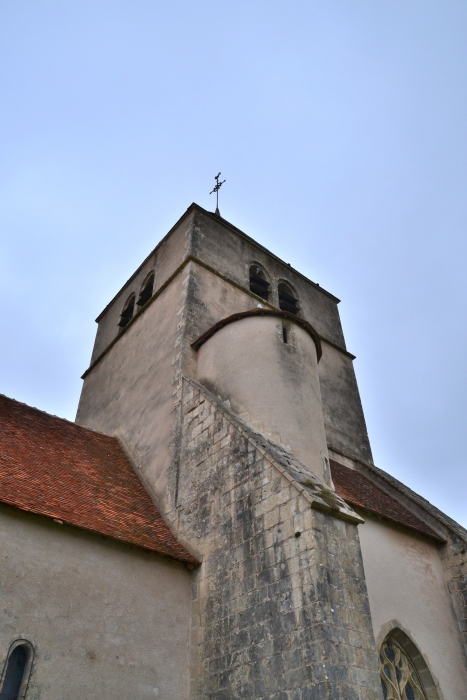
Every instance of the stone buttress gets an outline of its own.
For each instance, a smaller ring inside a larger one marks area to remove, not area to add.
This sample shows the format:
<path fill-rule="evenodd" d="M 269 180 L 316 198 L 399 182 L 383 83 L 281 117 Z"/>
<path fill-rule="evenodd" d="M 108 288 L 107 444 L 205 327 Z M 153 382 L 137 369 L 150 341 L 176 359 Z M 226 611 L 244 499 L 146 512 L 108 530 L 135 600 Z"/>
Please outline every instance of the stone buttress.
<path fill-rule="evenodd" d="M 357 529 L 360 518 L 322 481 L 283 448 L 269 440 L 231 412 L 229 408 L 193 380 L 184 379 L 182 393 L 181 436 L 176 499 L 171 519 L 177 530 L 194 547 L 204 561 L 194 574 L 192 636 L 192 698 L 219 700 L 262 698 L 278 700 L 380 700 L 382 695 Z"/>

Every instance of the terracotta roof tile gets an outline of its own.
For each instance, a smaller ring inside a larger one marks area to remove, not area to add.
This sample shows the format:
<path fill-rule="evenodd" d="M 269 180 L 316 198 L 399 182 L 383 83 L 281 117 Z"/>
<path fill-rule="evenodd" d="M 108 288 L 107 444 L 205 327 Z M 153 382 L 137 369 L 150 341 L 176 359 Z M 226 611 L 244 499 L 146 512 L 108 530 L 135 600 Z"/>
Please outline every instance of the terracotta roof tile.
<path fill-rule="evenodd" d="M 0 501 L 23 510 L 61 520 L 69 524 L 118 539 L 191 564 L 198 564 L 197 560 L 177 541 L 146 492 L 115 438 L 104 435 L 0 395 Z"/>
<path fill-rule="evenodd" d="M 397 501 L 371 481 L 360 473 L 337 462 L 330 460 L 332 476 L 337 494 L 352 506 L 356 506 L 426 535 L 440 542 L 445 542 L 440 536 Z"/>

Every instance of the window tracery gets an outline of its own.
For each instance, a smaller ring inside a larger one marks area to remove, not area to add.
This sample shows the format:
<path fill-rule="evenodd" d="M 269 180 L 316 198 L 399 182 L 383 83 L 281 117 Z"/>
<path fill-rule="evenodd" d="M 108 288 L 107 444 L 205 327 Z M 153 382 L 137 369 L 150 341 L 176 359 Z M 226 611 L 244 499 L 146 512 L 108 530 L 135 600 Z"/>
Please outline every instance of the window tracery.
<path fill-rule="evenodd" d="M 414 665 L 409 657 L 399 644 L 389 637 L 383 643 L 380 650 L 379 659 L 379 666 L 384 700 L 428 700 L 421 680 Z"/>

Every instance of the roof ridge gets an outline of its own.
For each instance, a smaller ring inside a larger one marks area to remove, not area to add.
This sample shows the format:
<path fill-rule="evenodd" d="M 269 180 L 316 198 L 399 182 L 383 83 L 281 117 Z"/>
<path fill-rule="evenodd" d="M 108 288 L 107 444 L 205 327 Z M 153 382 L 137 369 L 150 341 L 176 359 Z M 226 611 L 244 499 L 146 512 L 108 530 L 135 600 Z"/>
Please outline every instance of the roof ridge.
<path fill-rule="evenodd" d="M 354 506 L 370 513 L 375 513 L 381 517 L 430 537 L 441 543 L 446 544 L 446 539 L 405 505 L 378 485 L 370 476 L 332 459 L 331 464 L 331 469 L 337 492 L 348 502 Z"/>
<path fill-rule="evenodd" d="M 39 413 L 51 418 L 67 423 L 72 426 L 82 430 L 85 430 L 94 434 L 100 435 L 115 440 L 118 444 L 118 440 L 113 436 L 77 423 L 68 419 L 49 412 L 21 401 L 17 399 L 10 397 L 0 392 L 0 399 L 3 398 L 16 404 L 20 406 L 23 406 L 28 409 Z"/>
<path fill-rule="evenodd" d="M 359 457 L 346 453 L 330 444 L 329 448 L 334 452 L 357 462 L 370 472 L 379 477 L 389 485 L 404 496 L 418 505 L 429 515 L 441 523 L 452 531 L 463 540 L 467 541 L 467 530 L 461 525 L 434 505 L 429 501 L 389 473 L 373 464 L 368 463 L 364 461 Z"/>

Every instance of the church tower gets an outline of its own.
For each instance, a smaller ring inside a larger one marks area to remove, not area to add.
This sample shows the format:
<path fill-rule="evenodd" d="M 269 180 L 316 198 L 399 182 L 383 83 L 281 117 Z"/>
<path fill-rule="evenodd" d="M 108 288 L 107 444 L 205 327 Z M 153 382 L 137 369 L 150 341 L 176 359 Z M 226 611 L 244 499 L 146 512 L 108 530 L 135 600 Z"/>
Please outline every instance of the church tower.
<path fill-rule="evenodd" d="M 330 480 L 326 465 L 329 449 L 371 462 L 371 453 L 352 363 L 353 357 L 346 349 L 335 297 L 286 264 L 229 223 L 193 204 L 97 318 L 98 329 L 90 366 L 86 371 L 76 422 L 119 437 L 160 505 L 169 497 L 170 467 L 177 452 L 177 425 L 182 375 L 196 379 L 218 396 L 231 402 L 231 408 L 275 441 L 288 446 L 295 456 L 326 482 Z"/>
<path fill-rule="evenodd" d="M 328 459 L 339 454 L 371 463 L 372 458 L 350 354 L 346 349 L 335 298 L 219 216 L 192 204 L 99 316 L 97 334 L 90 367 L 86 370 L 76 423 L 117 437 L 176 536 L 202 563 L 195 575 L 192 606 L 191 683 L 190 697 L 223 700 L 243 697 L 307 700 L 314 698 L 382 698 L 357 528 L 362 519 L 335 494 Z"/>

